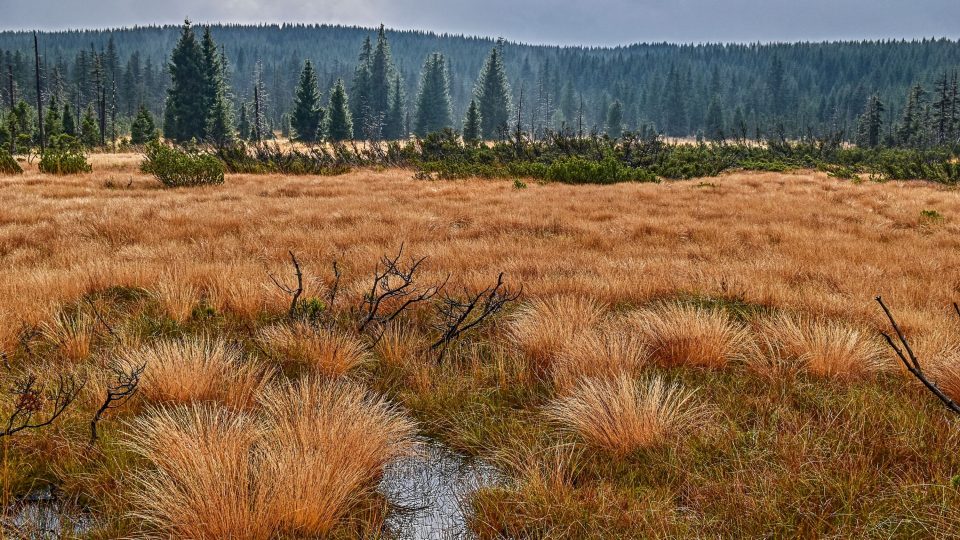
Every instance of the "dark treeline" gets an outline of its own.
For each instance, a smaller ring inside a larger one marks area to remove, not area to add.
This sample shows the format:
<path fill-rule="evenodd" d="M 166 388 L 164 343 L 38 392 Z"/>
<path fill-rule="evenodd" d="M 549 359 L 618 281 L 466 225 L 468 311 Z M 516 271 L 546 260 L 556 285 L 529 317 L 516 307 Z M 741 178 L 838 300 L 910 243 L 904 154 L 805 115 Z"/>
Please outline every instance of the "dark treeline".
<path fill-rule="evenodd" d="M 954 71 L 960 64 L 960 42 L 948 40 L 884 41 L 750 45 L 720 44 L 691 45 L 643 44 L 614 48 L 551 47 L 497 42 L 489 39 L 408 31 L 386 31 L 388 63 L 377 57 L 377 31 L 353 27 L 302 25 L 217 25 L 209 28 L 209 43 L 216 47 L 221 105 L 240 135 L 286 133 L 296 120 L 298 91 L 303 91 L 304 65 L 310 60 L 309 85 L 316 81 L 317 102 L 329 107 L 331 96 L 350 102 L 353 138 L 365 138 L 371 131 L 394 136 L 434 129 L 446 123 L 461 130 L 479 90 L 478 77 L 496 48 L 505 71 L 510 129 L 519 121 L 534 136 L 560 130 L 585 133 L 653 130 L 667 135 L 730 138 L 802 137 L 815 133 L 843 133 L 845 139 L 870 144 L 905 143 L 927 146 L 958 135 L 947 110 L 957 105 Z M 183 27 L 166 26 L 92 31 L 40 32 L 43 101 L 89 144 L 129 134 L 149 121 L 163 126 L 172 82 L 170 61 Z M 22 116 L 35 102 L 32 33 L 0 31 L 0 113 L 6 118 L 23 101 Z M 484 137 L 491 138 L 491 121 L 505 135 L 506 122 L 491 120 L 478 102 L 472 111 Z M 378 78 L 366 96 L 364 77 Z M 339 80 L 344 84 L 342 96 L 332 96 Z M 196 28 L 199 47 L 204 47 L 202 30 Z M 316 113 L 299 108 L 300 119 Z M 365 113 L 381 111 L 372 121 Z"/>

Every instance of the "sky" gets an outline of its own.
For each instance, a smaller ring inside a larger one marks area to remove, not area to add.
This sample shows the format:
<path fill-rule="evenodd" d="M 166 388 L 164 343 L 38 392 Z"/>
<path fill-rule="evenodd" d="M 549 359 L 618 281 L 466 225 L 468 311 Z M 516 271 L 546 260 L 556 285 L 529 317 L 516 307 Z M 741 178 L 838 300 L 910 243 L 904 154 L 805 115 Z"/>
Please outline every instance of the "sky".
<path fill-rule="evenodd" d="M 643 42 L 735 42 L 808 41 L 891 38 L 960 37 L 960 0 L 498 0 L 0 0 L 0 29 L 45 29 L 96 28 L 181 22 L 186 15 L 196 22 L 260 23 L 301 22 L 374 26 L 384 23 L 387 27 L 505 38 L 512 41 L 542 44 L 611 46 Z"/>

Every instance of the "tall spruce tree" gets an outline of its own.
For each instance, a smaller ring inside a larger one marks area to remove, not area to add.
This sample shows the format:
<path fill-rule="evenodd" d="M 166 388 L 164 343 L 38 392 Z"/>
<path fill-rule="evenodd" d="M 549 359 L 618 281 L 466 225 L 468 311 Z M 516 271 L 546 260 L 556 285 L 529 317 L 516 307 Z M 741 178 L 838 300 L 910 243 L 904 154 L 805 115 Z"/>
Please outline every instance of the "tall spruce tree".
<path fill-rule="evenodd" d="M 480 73 L 475 90 L 475 97 L 478 103 L 481 119 L 482 134 L 485 139 L 494 139 L 506 134 L 509 129 L 510 109 L 510 89 L 505 70 L 502 55 L 503 43 L 502 39 L 491 51 Z"/>
<path fill-rule="evenodd" d="M 471 99 L 464 121 L 463 134 L 464 143 L 475 144 L 482 140 L 481 119 L 479 108 L 475 99 Z"/>
<path fill-rule="evenodd" d="M 291 126 L 297 139 L 306 142 L 316 142 L 319 138 L 320 131 L 323 115 L 323 109 L 320 104 L 321 96 L 318 87 L 317 77 L 311 61 L 307 60 L 304 64 L 296 91 L 294 102 L 294 107 L 291 119 Z"/>
<path fill-rule="evenodd" d="M 618 100 L 614 100 L 608 108 L 606 115 L 606 134 L 612 138 L 619 138 L 623 132 L 623 108 L 622 103 Z"/>
<path fill-rule="evenodd" d="M 75 137 L 77 136 L 77 131 L 73 111 L 72 112 L 69 102 L 64 105 L 62 116 L 63 133 Z"/>
<path fill-rule="evenodd" d="M 881 142 L 882 136 L 883 117 L 884 107 L 878 95 L 873 95 L 868 100 L 863 113 L 859 119 L 856 143 L 861 146 L 872 148 L 879 146 Z"/>
<path fill-rule="evenodd" d="M 101 134 L 99 128 L 99 124 L 94 111 L 92 103 L 87 108 L 81 123 L 81 140 L 84 145 L 91 148 L 98 146 L 101 142 Z"/>
<path fill-rule="evenodd" d="M 204 65 L 204 95 L 202 100 L 204 105 L 206 122 L 204 128 L 204 139 L 214 144 L 221 146 L 230 143 L 234 138 L 234 133 L 232 111 L 232 106 L 229 102 L 229 93 L 226 81 L 226 60 L 217 47 L 212 37 L 210 27 L 205 27 L 202 45 Z"/>
<path fill-rule="evenodd" d="M 167 93 L 164 133 L 165 137 L 177 142 L 183 142 L 195 138 L 199 140 L 204 138 L 208 116 L 208 110 L 206 106 L 206 93 L 208 81 L 203 50 L 197 40 L 189 20 L 185 20 L 179 40 L 172 53 L 168 68 L 171 76 L 171 85 Z"/>
<path fill-rule="evenodd" d="M 901 146 L 917 148 L 925 147 L 928 139 L 929 123 L 928 114 L 929 110 L 926 98 L 927 93 L 921 85 L 917 84 L 911 90 L 908 96 L 896 134 L 896 143 Z"/>
<path fill-rule="evenodd" d="M 428 57 L 423 66 L 417 99 L 414 126 L 414 131 L 418 136 L 423 137 L 430 133 L 437 132 L 450 127 L 452 123 L 449 90 L 444 57 L 439 53 L 433 53 Z"/>
<path fill-rule="evenodd" d="M 393 88 L 391 92 L 391 101 L 384 129 L 384 136 L 389 139 L 394 140 L 402 139 L 407 137 L 404 127 L 404 108 L 403 103 L 404 99 L 400 75 L 397 72 L 394 76 Z"/>
<path fill-rule="evenodd" d="M 372 45 L 368 35 L 364 41 L 355 70 L 350 92 L 351 114 L 356 133 L 362 134 L 368 125 L 371 108 L 371 73 Z"/>
<path fill-rule="evenodd" d="M 370 115 L 379 122 L 385 123 L 390 110 L 390 99 L 394 68 L 389 44 L 386 37 L 384 27 L 382 23 L 378 31 L 377 44 L 370 61 Z"/>
<path fill-rule="evenodd" d="M 328 115 L 329 119 L 327 127 L 327 135 L 330 140 L 336 142 L 353 139 L 353 125 L 349 103 L 342 79 L 337 80 L 330 94 L 328 110 Z"/>
<path fill-rule="evenodd" d="M 241 103 L 238 123 L 238 137 L 242 140 L 248 140 L 250 137 L 250 132 L 251 128 L 248 116 L 248 105 L 245 103 Z"/>

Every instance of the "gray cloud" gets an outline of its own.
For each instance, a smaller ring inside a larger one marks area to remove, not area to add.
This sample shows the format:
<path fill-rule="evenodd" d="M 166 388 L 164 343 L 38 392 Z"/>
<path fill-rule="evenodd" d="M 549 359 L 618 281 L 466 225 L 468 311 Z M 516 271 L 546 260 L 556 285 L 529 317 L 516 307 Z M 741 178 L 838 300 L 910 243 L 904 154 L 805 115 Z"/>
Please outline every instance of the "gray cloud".
<path fill-rule="evenodd" d="M 960 3 L 956 0 L 598 0 L 587 1 L 533 0 L 173 0 L 0 0 L 0 29 L 90 28 L 180 22 L 186 15 L 199 22 L 309 22 L 373 26 L 383 22 L 389 27 L 504 37 L 512 40 L 540 43 L 606 45 L 661 41 L 682 42 L 728 41 L 743 42 L 881 38 L 960 37 Z"/>

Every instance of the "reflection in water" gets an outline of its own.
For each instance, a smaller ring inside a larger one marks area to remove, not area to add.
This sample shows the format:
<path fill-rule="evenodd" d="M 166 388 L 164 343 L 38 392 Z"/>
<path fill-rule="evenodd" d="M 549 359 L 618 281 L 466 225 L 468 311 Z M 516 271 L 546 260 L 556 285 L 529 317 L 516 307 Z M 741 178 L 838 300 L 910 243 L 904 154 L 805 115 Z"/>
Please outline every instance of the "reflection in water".
<path fill-rule="evenodd" d="M 475 459 L 469 459 L 438 444 L 432 443 L 425 446 L 419 455 L 401 460 L 387 468 L 379 489 L 395 507 L 388 521 L 389 530 L 399 538 L 421 540 L 444 540 L 469 536 L 466 521 L 469 495 L 477 489 L 501 482 L 501 476 L 491 464 Z"/>
<path fill-rule="evenodd" d="M 0 537 L 28 540 L 55 540 L 80 536 L 91 528 L 90 519 L 59 498 L 54 491 L 48 489 L 36 492 L 14 504 L 4 512 L 0 526 Z"/>

